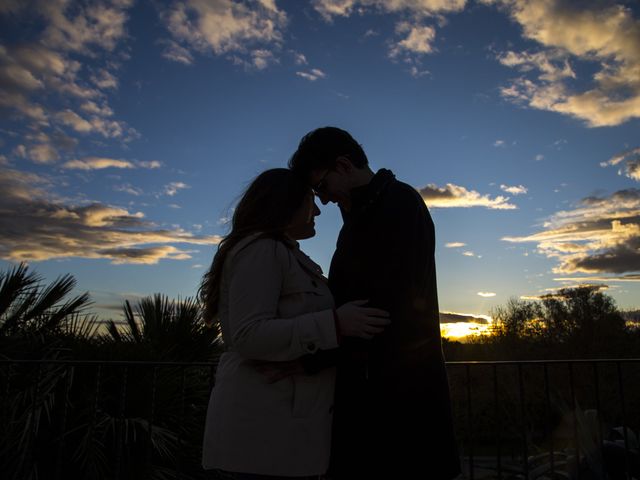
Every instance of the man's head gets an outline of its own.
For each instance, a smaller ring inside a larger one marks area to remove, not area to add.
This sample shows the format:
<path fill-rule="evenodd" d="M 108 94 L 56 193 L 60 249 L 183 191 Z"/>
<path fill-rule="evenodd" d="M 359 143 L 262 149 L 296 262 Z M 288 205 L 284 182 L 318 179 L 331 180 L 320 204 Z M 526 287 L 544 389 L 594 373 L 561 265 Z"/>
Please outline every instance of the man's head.
<path fill-rule="evenodd" d="M 323 204 L 330 202 L 339 203 L 343 208 L 350 203 L 350 190 L 362 182 L 362 174 L 369 171 L 368 160 L 362 148 L 348 132 L 335 127 L 322 127 L 308 133 L 301 140 L 298 148 L 289 161 L 289 167 L 310 185 Z"/>

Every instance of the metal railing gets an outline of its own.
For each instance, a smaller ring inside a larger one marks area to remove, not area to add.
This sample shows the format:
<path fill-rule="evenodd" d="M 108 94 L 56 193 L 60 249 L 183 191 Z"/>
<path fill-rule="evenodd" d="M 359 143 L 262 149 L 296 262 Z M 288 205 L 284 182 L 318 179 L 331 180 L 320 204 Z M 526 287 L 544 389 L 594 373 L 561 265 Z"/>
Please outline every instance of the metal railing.
<path fill-rule="evenodd" d="M 567 479 L 590 478 L 640 478 L 637 436 L 640 416 L 640 359 L 574 359 L 568 360 L 448 362 L 448 368 L 458 437 L 463 453 L 464 472 L 469 479 L 482 478 Z"/>
<path fill-rule="evenodd" d="M 27 479 L 94 478 L 124 479 L 135 478 L 208 478 L 200 466 L 200 451 L 207 404 L 215 379 L 215 363 L 42 360 L 0 360 L 1 410 L 0 470 L 3 478 Z M 640 422 L 640 359 L 599 359 L 595 360 L 490 361 L 447 363 L 456 431 L 461 451 L 464 475 L 472 480 L 483 478 L 499 479 L 586 478 L 620 478 L 639 478 L 637 433 Z"/>

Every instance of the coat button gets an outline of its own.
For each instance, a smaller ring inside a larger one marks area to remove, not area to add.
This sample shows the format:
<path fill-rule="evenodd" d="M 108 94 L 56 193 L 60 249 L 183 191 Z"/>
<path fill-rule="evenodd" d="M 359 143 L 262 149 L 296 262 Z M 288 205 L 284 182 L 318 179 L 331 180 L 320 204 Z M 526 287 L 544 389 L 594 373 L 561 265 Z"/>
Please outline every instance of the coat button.
<path fill-rule="evenodd" d="M 311 282 L 313 287 L 317 287 L 318 285 L 316 281 L 315 280 L 311 280 L 313 281 Z"/>
<path fill-rule="evenodd" d="M 315 343 L 311 342 L 307 344 L 307 349 L 312 352 L 315 351 L 316 348 Z"/>

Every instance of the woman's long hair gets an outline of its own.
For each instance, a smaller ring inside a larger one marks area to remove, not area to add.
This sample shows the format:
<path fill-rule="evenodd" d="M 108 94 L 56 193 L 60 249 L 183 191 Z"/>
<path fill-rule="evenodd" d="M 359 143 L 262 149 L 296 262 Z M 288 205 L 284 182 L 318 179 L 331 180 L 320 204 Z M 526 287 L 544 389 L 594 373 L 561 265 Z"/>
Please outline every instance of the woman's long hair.
<path fill-rule="evenodd" d="M 296 211 L 300 208 L 306 195 L 310 192 L 310 187 L 302 182 L 291 170 L 284 168 L 275 168 L 263 172 L 254 179 L 242 196 L 233 214 L 231 225 L 231 230 L 220 243 L 209 270 L 204 276 L 198 294 L 199 298 L 203 307 L 203 318 L 207 324 L 212 325 L 217 321 L 220 302 L 220 289 L 223 266 L 228 253 L 244 238 L 252 234 L 260 232 L 265 236 L 273 238 L 282 238 L 286 229 L 290 224 Z"/>

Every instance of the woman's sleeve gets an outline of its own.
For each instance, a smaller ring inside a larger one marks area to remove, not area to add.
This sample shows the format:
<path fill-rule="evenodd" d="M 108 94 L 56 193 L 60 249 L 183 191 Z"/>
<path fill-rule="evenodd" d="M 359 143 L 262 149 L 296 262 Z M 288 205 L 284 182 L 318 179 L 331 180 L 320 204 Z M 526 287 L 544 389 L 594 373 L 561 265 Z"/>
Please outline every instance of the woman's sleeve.
<path fill-rule="evenodd" d="M 229 328 L 233 343 L 231 347 L 246 358 L 271 361 L 285 361 L 297 359 L 305 354 L 314 353 L 319 349 L 329 349 L 337 347 L 337 339 L 332 309 L 309 313 L 289 318 L 278 318 L 278 306 L 285 273 L 290 260 L 287 248 L 280 242 L 270 239 L 259 239 L 246 246 L 231 258 L 229 289 Z"/>

